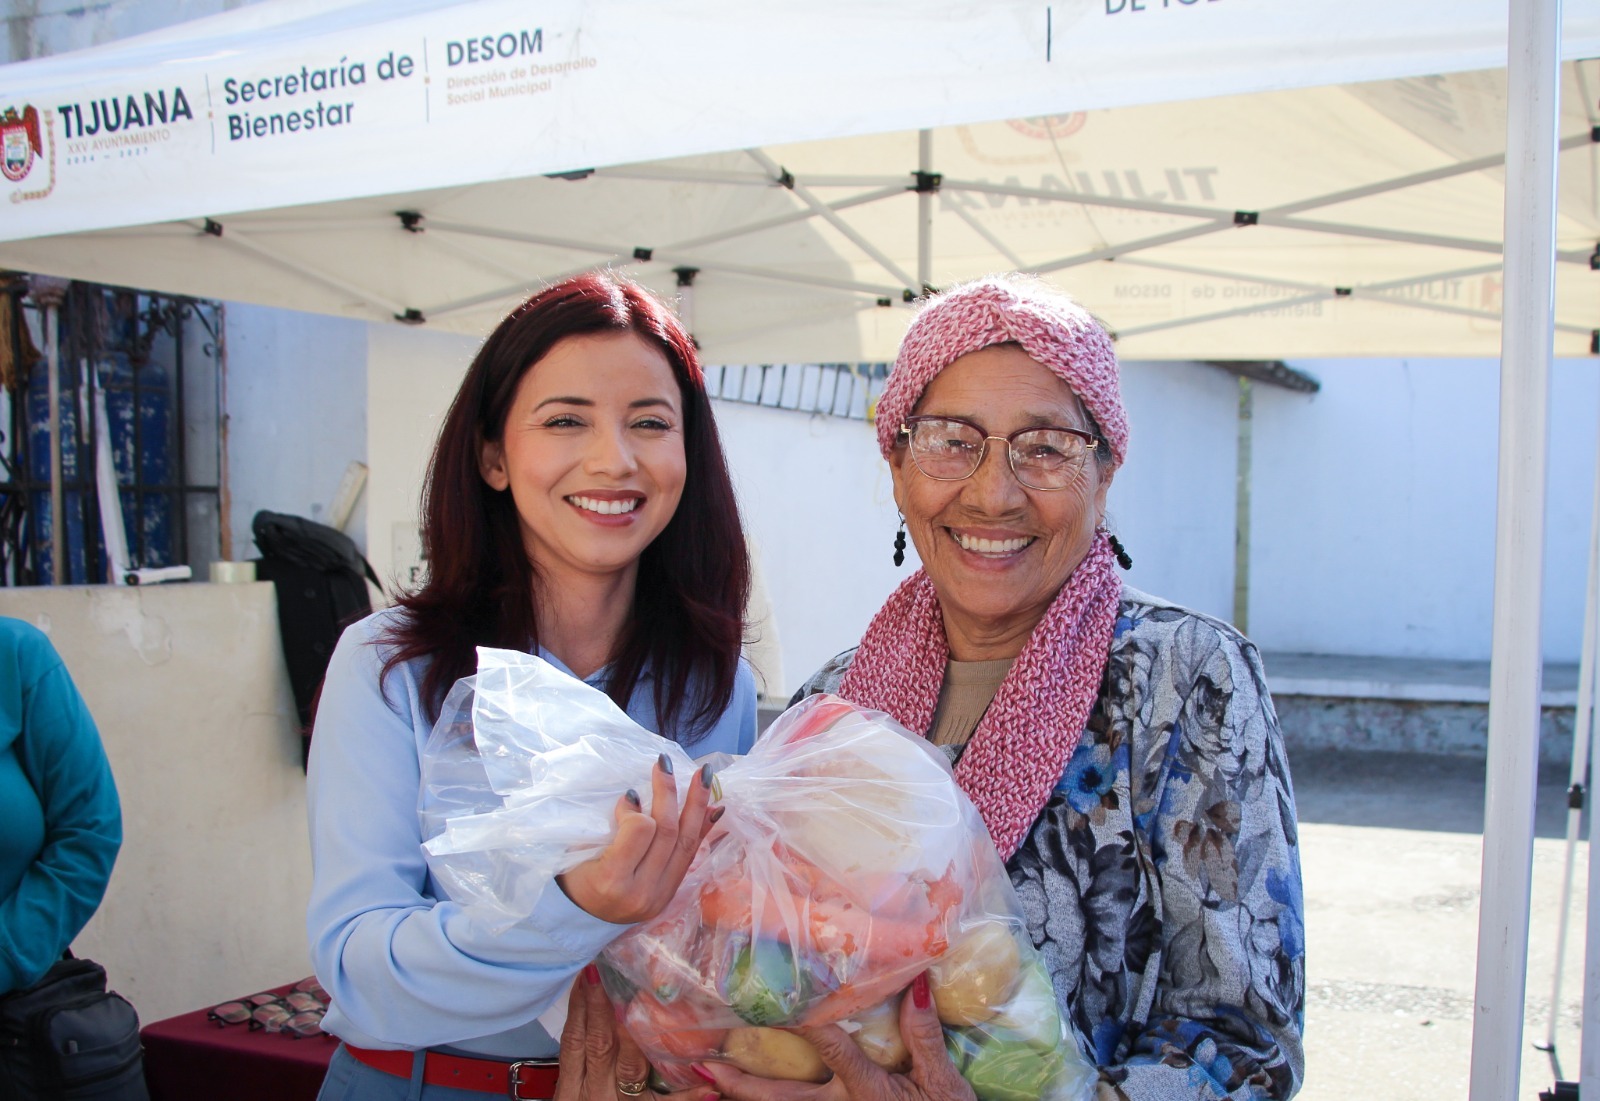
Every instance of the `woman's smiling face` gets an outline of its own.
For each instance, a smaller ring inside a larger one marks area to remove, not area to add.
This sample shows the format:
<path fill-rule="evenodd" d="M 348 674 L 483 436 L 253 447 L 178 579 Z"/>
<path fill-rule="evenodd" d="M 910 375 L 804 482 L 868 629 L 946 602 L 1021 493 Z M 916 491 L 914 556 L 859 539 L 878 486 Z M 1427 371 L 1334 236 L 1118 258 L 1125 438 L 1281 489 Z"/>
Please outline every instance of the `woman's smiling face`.
<path fill-rule="evenodd" d="M 524 545 L 536 571 L 544 578 L 636 570 L 639 556 L 670 522 L 682 495 L 686 474 L 682 396 L 671 367 L 661 351 L 631 331 L 564 337 L 520 379 L 499 441 L 484 443 L 480 463 L 483 478 L 494 490 L 510 490 L 519 517 Z"/>
<path fill-rule="evenodd" d="M 938 481 L 920 473 L 902 441 L 890 455 L 895 497 L 919 554 L 940 598 L 953 653 L 961 659 L 1017 653 L 1090 546 L 1102 518 L 1112 475 L 1090 454 L 1065 489 L 1042 491 L 1022 486 L 1009 467 L 1005 444 L 991 438 L 977 472 L 960 481 Z M 1024 428 L 1050 425 L 1092 431 L 1091 422 L 1067 383 L 1014 344 L 1000 344 L 960 356 L 933 378 L 914 408 L 915 415 L 949 416 L 974 422 L 992 436 L 1005 436 Z"/>

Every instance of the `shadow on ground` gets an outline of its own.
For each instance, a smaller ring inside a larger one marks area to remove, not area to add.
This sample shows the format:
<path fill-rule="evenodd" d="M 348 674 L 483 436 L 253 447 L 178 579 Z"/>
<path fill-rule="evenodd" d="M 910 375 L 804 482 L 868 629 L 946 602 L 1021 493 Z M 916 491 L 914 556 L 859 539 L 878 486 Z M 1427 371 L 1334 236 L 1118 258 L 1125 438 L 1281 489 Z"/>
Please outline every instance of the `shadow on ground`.
<path fill-rule="evenodd" d="M 1299 821 L 1386 828 L 1482 834 L 1485 792 L 1485 761 L 1475 757 L 1362 750 L 1301 749 L 1289 752 Z M 1535 812 L 1536 836 L 1563 839 L 1567 830 L 1567 768 L 1543 766 L 1540 773 Z M 1587 840 L 1588 822 L 1584 821 L 1580 837 Z"/>

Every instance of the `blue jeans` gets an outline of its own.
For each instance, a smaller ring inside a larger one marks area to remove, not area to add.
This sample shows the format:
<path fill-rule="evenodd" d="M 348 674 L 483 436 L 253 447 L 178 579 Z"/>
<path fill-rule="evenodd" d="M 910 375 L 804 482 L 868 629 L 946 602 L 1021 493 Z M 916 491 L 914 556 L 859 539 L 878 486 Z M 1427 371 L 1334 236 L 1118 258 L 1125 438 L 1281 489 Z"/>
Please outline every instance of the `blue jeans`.
<path fill-rule="evenodd" d="M 341 1043 L 334 1055 L 318 1096 L 318 1101 L 485 1101 L 496 1096 L 488 1093 L 434 1085 L 425 1085 L 422 1081 L 422 1052 L 417 1052 L 413 1064 L 413 1073 L 409 1080 L 368 1066 L 355 1059 Z"/>

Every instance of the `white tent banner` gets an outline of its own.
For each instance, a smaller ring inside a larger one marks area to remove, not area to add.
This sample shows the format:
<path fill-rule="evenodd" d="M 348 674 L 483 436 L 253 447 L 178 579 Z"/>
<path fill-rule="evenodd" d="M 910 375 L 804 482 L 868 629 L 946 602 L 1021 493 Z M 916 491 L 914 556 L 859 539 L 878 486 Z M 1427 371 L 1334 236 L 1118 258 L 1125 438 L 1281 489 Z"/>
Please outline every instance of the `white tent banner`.
<path fill-rule="evenodd" d="M 1390 0 L 1154 0 L 807 2 L 484 2 L 450 5 L 356 2 L 259 5 L 106 47 L 0 68 L 0 128 L 7 202 L 0 205 L 0 241 L 392 193 L 448 187 L 759 146 L 1260 91 L 1499 66 L 1505 59 L 1506 0 L 1397 4 Z M 1600 54 L 1600 5 L 1573 2 L 1565 26 L 1568 57 Z"/>

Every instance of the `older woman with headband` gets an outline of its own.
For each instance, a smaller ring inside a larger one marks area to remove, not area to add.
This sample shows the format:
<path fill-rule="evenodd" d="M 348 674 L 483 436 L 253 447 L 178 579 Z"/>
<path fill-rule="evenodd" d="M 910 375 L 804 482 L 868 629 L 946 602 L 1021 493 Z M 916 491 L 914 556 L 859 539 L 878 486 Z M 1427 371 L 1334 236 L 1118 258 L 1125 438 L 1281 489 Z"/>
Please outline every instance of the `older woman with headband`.
<path fill-rule="evenodd" d="M 1034 281 L 995 278 L 960 286 L 928 302 L 911 325 L 877 410 L 878 441 L 892 469 L 895 498 L 923 564 L 876 613 L 858 647 L 828 662 L 800 693 L 830 692 L 883 712 L 948 749 L 959 781 L 979 808 L 1018 892 L 1031 934 L 1085 1054 L 1100 1067 L 1103 1098 L 1288 1098 L 1303 1078 L 1304 944 L 1293 794 L 1279 730 L 1256 648 L 1229 625 L 1124 586 L 1114 567 L 1128 556 L 1103 526 L 1107 494 L 1129 446 L 1117 361 L 1107 332 L 1077 304 Z M 764 1081 L 717 1063 L 706 1069 L 718 1092 L 737 1099 L 962 1097 L 971 1092 L 949 1069 L 923 986 L 917 985 L 904 1019 L 916 1063 L 909 1077 L 888 1075 L 859 1056 L 836 1029 L 804 1030 L 836 1072 L 823 1087 Z"/>

